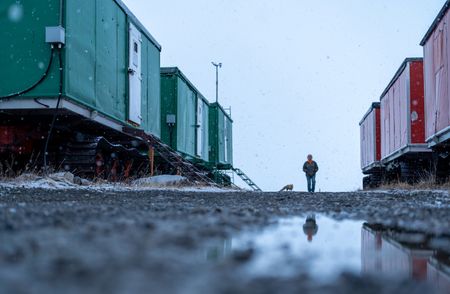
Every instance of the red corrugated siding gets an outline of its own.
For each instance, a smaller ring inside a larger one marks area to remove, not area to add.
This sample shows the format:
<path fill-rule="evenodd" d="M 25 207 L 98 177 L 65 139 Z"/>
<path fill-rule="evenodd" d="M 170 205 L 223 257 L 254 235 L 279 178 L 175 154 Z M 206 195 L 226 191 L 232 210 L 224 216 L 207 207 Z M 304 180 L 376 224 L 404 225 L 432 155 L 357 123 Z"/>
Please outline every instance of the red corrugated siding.
<path fill-rule="evenodd" d="M 381 159 L 381 118 L 380 113 L 381 113 L 379 108 L 377 108 L 376 110 L 375 108 L 376 127 L 376 161 L 380 161 Z"/>
<path fill-rule="evenodd" d="M 450 21 L 449 13 L 447 12 L 424 46 L 425 96 L 425 120 L 426 130 L 425 135 L 428 140 L 437 133 L 450 126 L 450 117 L 449 100 L 450 86 L 448 74 L 449 68 L 449 62 L 450 46 L 448 46 L 449 38 L 448 22 Z"/>
<path fill-rule="evenodd" d="M 406 67 L 394 81 L 381 99 L 381 138 L 382 142 L 381 153 L 381 158 L 384 159 L 390 155 L 411 144 L 425 143 L 424 106 L 423 67 L 423 61 L 409 61 Z"/>
<path fill-rule="evenodd" d="M 423 68 L 423 62 L 412 62 L 410 65 L 410 76 L 411 80 L 410 87 L 410 104 L 411 130 L 411 143 L 425 143 L 425 122 L 424 99 L 424 91 Z"/>

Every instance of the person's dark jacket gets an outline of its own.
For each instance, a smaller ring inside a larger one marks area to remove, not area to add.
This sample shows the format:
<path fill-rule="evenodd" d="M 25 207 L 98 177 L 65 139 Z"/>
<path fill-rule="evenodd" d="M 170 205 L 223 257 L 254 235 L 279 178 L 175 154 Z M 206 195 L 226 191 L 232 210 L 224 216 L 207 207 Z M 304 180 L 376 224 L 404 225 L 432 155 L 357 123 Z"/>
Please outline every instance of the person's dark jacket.
<path fill-rule="evenodd" d="M 319 169 L 317 163 L 314 161 L 310 162 L 306 161 L 303 166 L 303 171 L 305 172 L 307 176 L 313 176 L 317 173 Z"/>

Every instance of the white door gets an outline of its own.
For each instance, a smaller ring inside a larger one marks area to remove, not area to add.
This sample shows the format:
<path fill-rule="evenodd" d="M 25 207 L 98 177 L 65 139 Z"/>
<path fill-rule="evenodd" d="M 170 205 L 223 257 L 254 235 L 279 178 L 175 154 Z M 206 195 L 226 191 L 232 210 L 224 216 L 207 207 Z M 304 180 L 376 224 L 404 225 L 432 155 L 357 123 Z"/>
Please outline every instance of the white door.
<path fill-rule="evenodd" d="M 138 125 L 142 124 L 141 105 L 141 89 L 142 85 L 141 58 L 142 37 L 140 32 L 134 25 L 130 23 L 129 32 L 129 67 L 128 71 L 129 77 L 129 121 Z"/>
<path fill-rule="evenodd" d="M 202 157 L 203 155 L 203 142 L 204 144 L 203 137 L 204 124 L 203 119 L 203 110 L 204 112 L 203 105 L 203 100 L 199 98 L 198 97 L 197 104 L 197 119 L 196 123 L 197 129 L 197 148 L 196 152 L 197 156 Z"/>

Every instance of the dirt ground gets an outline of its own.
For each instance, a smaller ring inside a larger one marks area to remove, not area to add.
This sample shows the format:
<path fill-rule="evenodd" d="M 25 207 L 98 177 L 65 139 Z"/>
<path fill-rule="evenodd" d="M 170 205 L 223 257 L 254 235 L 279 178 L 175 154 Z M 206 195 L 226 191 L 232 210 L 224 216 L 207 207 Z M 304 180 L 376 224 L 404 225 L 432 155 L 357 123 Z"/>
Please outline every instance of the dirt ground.
<path fill-rule="evenodd" d="M 269 193 L 235 192 L 217 193 L 165 191 L 129 191 L 122 192 L 78 190 L 54 190 L 11 188 L 0 188 L 0 293 L 247 293 L 416 293 L 434 293 L 425 286 L 411 281 L 388 281 L 376 276 L 363 277 L 343 272 L 337 280 L 326 283 L 315 283 L 300 266 L 298 275 L 290 278 L 257 277 L 244 274 L 241 269 L 252 257 L 252 249 L 237 251 L 212 261 L 205 258 L 205 249 L 245 230 L 263 227 L 280 217 L 304 215 L 309 212 L 322 213 L 336 219 L 357 219 L 431 234 L 440 238 L 440 249 L 450 253 L 450 198 L 446 192 L 365 192 L 343 193 Z"/>

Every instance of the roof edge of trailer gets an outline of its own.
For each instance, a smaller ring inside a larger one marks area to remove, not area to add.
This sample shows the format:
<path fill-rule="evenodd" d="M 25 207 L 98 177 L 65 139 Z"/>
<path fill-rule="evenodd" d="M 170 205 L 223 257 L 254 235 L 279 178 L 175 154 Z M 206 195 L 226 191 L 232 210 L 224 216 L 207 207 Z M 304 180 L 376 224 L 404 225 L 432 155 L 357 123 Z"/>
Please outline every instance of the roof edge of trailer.
<path fill-rule="evenodd" d="M 137 25 L 142 32 L 158 49 L 160 52 L 162 49 L 162 47 L 145 27 L 128 7 L 124 4 L 122 0 L 114 0 L 125 12 L 131 19 L 134 24 Z"/>
<path fill-rule="evenodd" d="M 202 99 L 204 101 L 209 105 L 210 105 L 210 102 L 209 101 L 186 76 L 178 67 L 162 67 L 160 68 L 160 72 L 161 74 L 170 75 L 177 75 L 188 84 L 189 88 L 190 87 L 197 92 L 197 93 Z"/>
<path fill-rule="evenodd" d="M 218 107 L 231 122 L 234 123 L 233 119 L 232 118 L 229 113 L 226 112 L 222 105 L 218 102 L 214 102 L 209 105 L 212 107 Z"/>
<path fill-rule="evenodd" d="M 420 43 L 421 46 L 424 46 L 431 36 L 434 31 L 441 21 L 445 14 L 446 14 L 450 7 L 450 0 L 447 0 L 430 27 L 423 38 Z"/>
<path fill-rule="evenodd" d="M 362 124 L 368 116 L 373 110 L 374 109 L 379 109 L 381 104 L 380 102 L 373 102 L 370 107 L 368 111 L 365 114 L 359 123 L 359 125 L 363 125 Z"/>
<path fill-rule="evenodd" d="M 380 97 L 380 101 L 384 98 L 387 93 L 403 72 L 405 70 L 408 63 L 418 61 L 423 61 L 423 58 L 421 57 L 414 57 L 410 58 L 407 58 L 404 60 L 392 79 L 391 80 L 388 85 L 382 93 Z"/>

